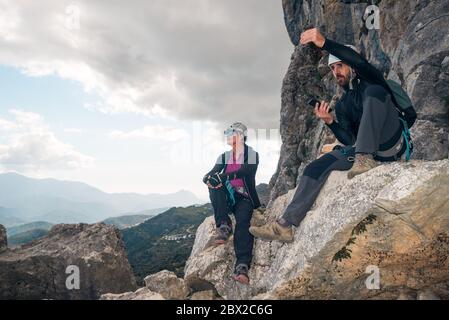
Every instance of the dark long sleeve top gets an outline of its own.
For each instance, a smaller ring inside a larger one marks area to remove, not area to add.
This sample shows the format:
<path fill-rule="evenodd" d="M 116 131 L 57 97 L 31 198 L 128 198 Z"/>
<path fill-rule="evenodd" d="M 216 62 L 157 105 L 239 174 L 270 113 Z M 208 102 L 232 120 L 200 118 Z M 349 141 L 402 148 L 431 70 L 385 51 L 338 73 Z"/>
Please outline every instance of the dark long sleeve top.
<path fill-rule="evenodd" d="M 203 176 L 203 182 L 206 183 L 208 177 L 218 173 L 222 181 L 238 179 L 242 179 L 248 192 L 254 208 L 260 207 L 261 205 L 256 189 L 255 177 L 259 162 L 259 156 L 257 152 L 245 144 L 244 149 L 244 160 L 240 167 L 236 172 L 226 173 L 226 168 L 232 156 L 232 151 L 225 152 L 219 156 L 213 168 Z"/>
<path fill-rule="evenodd" d="M 372 65 L 362 56 L 352 49 L 331 40 L 326 39 L 322 49 L 327 51 L 340 59 L 351 67 L 356 72 L 357 76 L 353 81 L 353 89 L 346 88 L 345 93 L 335 106 L 335 110 L 337 121 L 333 121 L 328 127 L 330 128 L 338 140 L 345 145 L 353 145 L 356 139 L 362 113 L 363 109 L 362 100 L 362 91 L 369 83 L 373 84 L 377 84 L 387 88 L 386 82 L 381 72 Z"/>

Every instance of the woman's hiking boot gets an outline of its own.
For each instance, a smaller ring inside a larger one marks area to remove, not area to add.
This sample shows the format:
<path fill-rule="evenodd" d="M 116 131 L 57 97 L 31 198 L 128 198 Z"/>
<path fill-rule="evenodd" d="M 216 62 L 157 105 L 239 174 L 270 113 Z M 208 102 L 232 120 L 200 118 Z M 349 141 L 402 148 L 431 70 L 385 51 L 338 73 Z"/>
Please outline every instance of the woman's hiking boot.
<path fill-rule="evenodd" d="M 234 280 L 246 285 L 249 285 L 250 279 L 249 281 L 248 271 L 249 269 L 247 265 L 245 264 L 238 264 L 235 268 L 234 274 L 233 279 L 234 277 Z"/>

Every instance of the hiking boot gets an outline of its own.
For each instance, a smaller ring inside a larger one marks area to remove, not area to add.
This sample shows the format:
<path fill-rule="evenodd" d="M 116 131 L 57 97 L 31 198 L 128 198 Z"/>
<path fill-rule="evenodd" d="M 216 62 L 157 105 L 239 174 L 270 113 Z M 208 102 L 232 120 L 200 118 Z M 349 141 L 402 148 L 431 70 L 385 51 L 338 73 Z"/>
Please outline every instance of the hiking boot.
<path fill-rule="evenodd" d="M 250 221 L 251 226 L 255 226 L 258 227 L 263 225 L 266 223 L 264 214 L 265 210 L 265 208 L 258 208 L 253 211 L 251 222 Z"/>
<path fill-rule="evenodd" d="M 270 241 L 275 240 L 288 243 L 293 242 L 294 237 L 293 236 L 293 231 L 291 226 L 285 227 L 281 226 L 278 222 L 274 221 L 275 222 L 270 222 L 262 226 L 258 227 L 253 226 L 249 228 L 249 232 L 255 237 L 259 238 L 263 240 Z"/>
<path fill-rule="evenodd" d="M 351 169 L 348 173 L 348 178 L 351 179 L 357 175 L 364 173 L 378 166 L 378 163 L 374 160 L 372 155 L 370 154 L 366 154 L 356 153 L 354 163 Z"/>
<path fill-rule="evenodd" d="M 238 264 L 235 269 L 233 279 L 234 277 L 234 280 L 246 285 L 249 285 L 250 279 L 249 281 L 248 271 L 249 269 L 247 265 L 245 264 Z"/>
<path fill-rule="evenodd" d="M 215 245 L 220 245 L 226 243 L 229 239 L 232 234 L 232 227 L 226 224 L 222 224 L 219 228 L 216 229 L 216 234 L 214 238 L 214 241 Z"/>

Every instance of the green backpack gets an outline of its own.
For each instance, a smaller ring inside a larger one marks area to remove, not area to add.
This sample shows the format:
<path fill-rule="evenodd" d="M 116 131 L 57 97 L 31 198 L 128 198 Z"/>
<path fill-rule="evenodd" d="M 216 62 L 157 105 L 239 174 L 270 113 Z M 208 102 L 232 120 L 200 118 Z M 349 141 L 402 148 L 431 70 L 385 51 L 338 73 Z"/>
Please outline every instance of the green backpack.
<path fill-rule="evenodd" d="M 403 129 L 403 135 L 405 139 L 406 145 L 406 160 L 409 160 L 413 151 L 413 145 L 409 129 L 412 127 L 416 120 L 417 116 L 416 112 L 412 104 L 412 102 L 406 91 L 404 90 L 400 84 L 395 81 L 391 80 L 385 80 L 388 86 L 393 97 L 394 102 L 397 109 L 400 115 L 399 119 L 401 120 Z"/>
<path fill-rule="evenodd" d="M 392 95 L 393 95 L 394 102 L 401 116 L 407 123 L 409 129 L 412 127 L 416 120 L 417 115 L 410 98 L 407 93 L 400 84 L 393 80 L 385 80 L 388 86 Z"/>

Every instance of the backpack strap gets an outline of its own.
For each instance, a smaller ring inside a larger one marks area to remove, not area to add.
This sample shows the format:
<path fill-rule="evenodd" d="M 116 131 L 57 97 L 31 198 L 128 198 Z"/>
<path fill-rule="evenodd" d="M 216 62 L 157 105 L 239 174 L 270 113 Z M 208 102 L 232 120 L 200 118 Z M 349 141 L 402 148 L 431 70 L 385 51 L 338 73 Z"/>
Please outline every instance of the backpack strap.
<path fill-rule="evenodd" d="M 230 208 L 234 206 L 236 202 L 235 197 L 235 191 L 229 180 L 227 180 L 226 179 L 225 184 L 227 191 L 227 201 L 228 205 Z"/>
<path fill-rule="evenodd" d="M 406 145 L 406 149 L 405 153 L 406 157 L 405 156 L 406 161 L 409 161 L 411 156 L 411 154 L 413 151 L 413 145 L 411 139 L 410 131 L 409 131 L 407 123 L 404 119 L 400 118 L 399 119 L 401 120 L 403 128 L 402 133 L 403 134 Z"/>

